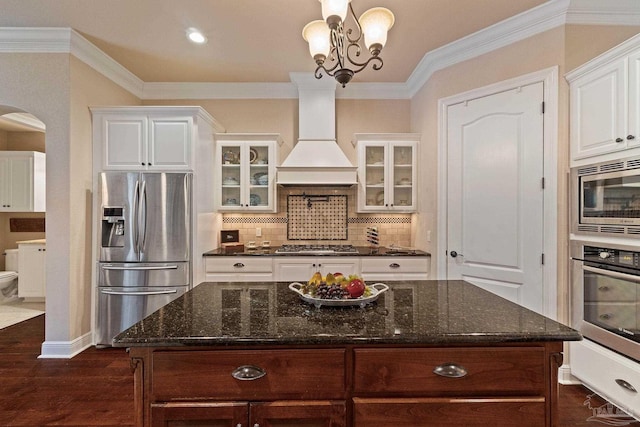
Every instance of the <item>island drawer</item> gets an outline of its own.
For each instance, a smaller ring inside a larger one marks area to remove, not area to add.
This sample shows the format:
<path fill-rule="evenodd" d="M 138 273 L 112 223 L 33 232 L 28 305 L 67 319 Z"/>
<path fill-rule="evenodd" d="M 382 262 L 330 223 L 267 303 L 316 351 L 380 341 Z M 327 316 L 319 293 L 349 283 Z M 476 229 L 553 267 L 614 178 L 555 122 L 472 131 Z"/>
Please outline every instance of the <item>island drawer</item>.
<path fill-rule="evenodd" d="M 505 397 L 501 398 L 382 398 L 370 399 L 354 398 L 354 427 L 415 426 L 418 419 L 420 426 L 456 427 L 510 427 L 514 426 L 523 427 L 537 427 L 546 425 L 545 404 L 544 397 Z"/>
<path fill-rule="evenodd" d="M 343 398 L 345 391 L 345 349 L 319 349 L 317 350 L 276 350 L 166 351 L 154 352 L 151 367 L 153 381 L 151 387 L 153 401 L 224 399 L 243 399 L 247 400 L 264 399 L 302 399 L 306 398 L 321 399 Z M 255 367 L 244 372 L 249 376 L 257 376 L 260 369 L 265 375 L 256 379 L 237 379 L 231 374 L 242 366 Z"/>
<path fill-rule="evenodd" d="M 474 396 L 487 395 L 541 395 L 545 393 L 545 350 L 540 347 L 506 347 L 502 348 L 488 347 L 475 348 L 434 348 L 356 349 L 354 359 L 354 393 L 401 393 L 405 394 Z M 439 371 L 443 376 L 435 373 L 436 367 L 441 367 Z M 461 372 L 458 368 L 462 368 L 466 373 Z"/>
<path fill-rule="evenodd" d="M 237 273 L 272 272 L 272 257 L 261 257 L 255 256 L 251 257 L 229 256 L 216 256 L 214 257 L 205 257 L 205 271 L 213 273 Z"/>

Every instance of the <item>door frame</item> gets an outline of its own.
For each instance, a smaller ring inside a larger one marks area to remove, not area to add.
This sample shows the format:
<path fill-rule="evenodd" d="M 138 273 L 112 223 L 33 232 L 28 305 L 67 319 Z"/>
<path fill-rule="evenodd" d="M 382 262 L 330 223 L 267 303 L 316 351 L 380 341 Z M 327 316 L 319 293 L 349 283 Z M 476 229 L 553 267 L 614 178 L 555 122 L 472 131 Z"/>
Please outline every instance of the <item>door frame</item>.
<path fill-rule="evenodd" d="M 513 78 L 440 99 L 438 103 L 438 159 L 437 218 L 436 279 L 447 279 L 447 228 L 448 208 L 447 204 L 448 188 L 447 176 L 448 152 L 448 136 L 447 132 L 448 114 L 448 107 L 455 104 L 495 94 L 538 82 L 543 82 L 543 100 L 545 104 L 545 113 L 543 117 L 543 132 L 544 168 L 543 172 L 545 181 L 543 222 L 544 226 L 543 246 L 544 254 L 543 279 L 543 314 L 553 319 L 557 319 L 557 272 L 558 268 L 557 227 L 558 214 L 557 210 L 558 160 L 558 65 L 549 68 Z"/>

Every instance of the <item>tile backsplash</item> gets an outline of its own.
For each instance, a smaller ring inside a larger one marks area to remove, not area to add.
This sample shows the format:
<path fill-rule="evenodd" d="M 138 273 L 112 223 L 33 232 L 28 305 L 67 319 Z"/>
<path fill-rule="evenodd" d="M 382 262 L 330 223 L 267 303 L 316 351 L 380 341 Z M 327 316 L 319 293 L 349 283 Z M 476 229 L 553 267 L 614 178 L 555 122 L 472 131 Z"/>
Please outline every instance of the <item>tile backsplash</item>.
<path fill-rule="evenodd" d="M 411 214 L 379 213 L 369 213 L 365 214 L 356 212 L 356 196 L 357 186 L 340 188 L 332 187 L 284 187 L 278 189 L 278 213 L 269 214 L 247 213 L 248 214 L 230 213 L 223 214 L 223 229 L 239 229 L 240 242 L 245 243 L 254 241 L 259 244 L 264 241 L 270 241 L 273 247 L 284 244 L 323 243 L 352 244 L 356 246 L 368 246 L 366 235 L 367 227 L 377 226 L 381 246 L 397 245 L 411 247 Z M 256 231 L 260 227 L 261 237 L 256 237 Z M 308 207 L 311 199 L 311 208 Z"/>

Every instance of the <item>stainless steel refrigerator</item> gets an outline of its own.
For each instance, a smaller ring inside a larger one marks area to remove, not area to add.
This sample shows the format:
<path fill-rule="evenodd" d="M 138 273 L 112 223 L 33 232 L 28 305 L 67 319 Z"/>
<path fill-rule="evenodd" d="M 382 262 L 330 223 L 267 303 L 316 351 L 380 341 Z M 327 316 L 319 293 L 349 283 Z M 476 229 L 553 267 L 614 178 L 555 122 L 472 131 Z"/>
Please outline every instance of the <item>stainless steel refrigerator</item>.
<path fill-rule="evenodd" d="M 130 326 L 186 292 L 190 286 L 191 268 L 191 173 L 178 173 L 105 172 L 100 174 L 99 195 L 100 200 L 99 239 L 96 346 L 111 346 L 113 337 Z"/>

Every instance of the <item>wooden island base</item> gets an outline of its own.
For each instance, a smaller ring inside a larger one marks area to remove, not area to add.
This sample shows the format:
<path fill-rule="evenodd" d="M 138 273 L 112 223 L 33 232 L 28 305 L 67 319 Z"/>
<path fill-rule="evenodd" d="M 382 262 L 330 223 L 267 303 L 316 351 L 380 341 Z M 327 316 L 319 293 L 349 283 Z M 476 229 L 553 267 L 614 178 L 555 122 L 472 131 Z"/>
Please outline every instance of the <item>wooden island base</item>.
<path fill-rule="evenodd" d="M 131 347 L 130 355 L 135 374 L 136 424 L 140 426 L 194 426 L 267 427 L 287 426 L 374 427 L 405 426 L 528 427 L 557 426 L 558 369 L 562 362 L 562 341 L 490 344 L 458 344 L 441 347 L 415 345 L 265 346 L 256 347 L 216 346 Z"/>

